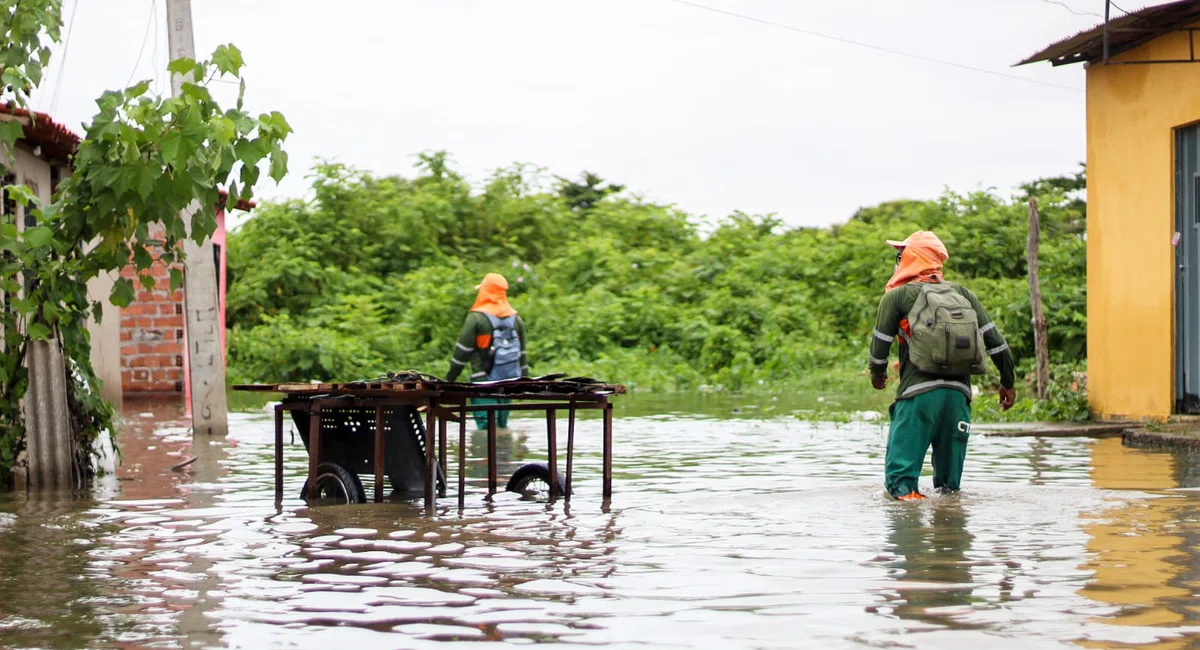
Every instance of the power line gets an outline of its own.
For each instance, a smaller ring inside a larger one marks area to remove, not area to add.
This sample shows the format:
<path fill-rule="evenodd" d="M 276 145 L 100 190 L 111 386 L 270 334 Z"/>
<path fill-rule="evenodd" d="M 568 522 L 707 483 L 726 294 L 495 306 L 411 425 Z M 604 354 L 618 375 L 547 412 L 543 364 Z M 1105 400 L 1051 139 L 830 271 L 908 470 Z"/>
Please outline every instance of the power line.
<path fill-rule="evenodd" d="M 713 7 L 686 0 L 668 0 L 671 2 L 764 25 L 770 26 L 811 36 L 881 52 L 922 61 L 1028 83 L 1080 92 L 1083 90 L 1072 86 L 1042 81 L 954 62 L 897 50 L 831 35 Z"/>
<path fill-rule="evenodd" d="M 35 108 L 40 111 L 41 109 L 44 98 L 47 94 L 52 94 L 49 88 L 50 75 L 48 71 L 44 80 L 47 82 L 47 88 L 46 92 L 40 92 L 39 91 Z M 54 68 L 54 84 L 58 84 L 61 77 L 61 66 Z M 15 19 L 16 13 L 20 6 L 20 0 L 18 1 L 14 10 L 13 19 Z M 12 22 L 10 21 L 9 29 L 11 29 Z"/>
<path fill-rule="evenodd" d="M 160 58 L 160 35 L 161 25 L 158 20 L 157 12 L 158 0 L 152 0 L 154 3 L 154 14 L 152 20 L 154 23 L 154 38 L 153 61 L 152 66 L 154 73 L 153 81 L 155 94 L 161 96 L 162 92 L 160 88 L 162 75 L 161 71 L 166 69 L 167 64 L 162 62 Z"/>
<path fill-rule="evenodd" d="M 1108 4 L 1125 14 L 1128 15 L 1131 13 L 1117 5 L 1115 2 L 1111 2 L 1111 0 L 1106 0 Z"/>
<path fill-rule="evenodd" d="M 151 8 L 142 43 L 139 50 L 137 58 L 125 85 L 126 89 L 130 86 L 144 55 L 156 14 L 156 0 L 150 0 Z"/>
<path fill-rule="evenodd" d="M 1060 0 L 1040 0 L 1043 2 L 1049 4 L 1057 5 L 1065 9 L 1074 15 L 1085 16 L 1093 16 L 1103 18 L 1102 14 L 1096 12 L 1086 11 L 1080 11 Z"/>
<path fill-rule="evenodd" d="M 67 32 L 63 42 L 64 48 L 59 68 L 59 72 L 52 99 L 50 109 L 51 115 L 55 114 L 58 104 L 65 75 L 72 33 L 76 18 L 79 12 L 79 5 L 81 0 L 76 0 L 73 6 Z"/>

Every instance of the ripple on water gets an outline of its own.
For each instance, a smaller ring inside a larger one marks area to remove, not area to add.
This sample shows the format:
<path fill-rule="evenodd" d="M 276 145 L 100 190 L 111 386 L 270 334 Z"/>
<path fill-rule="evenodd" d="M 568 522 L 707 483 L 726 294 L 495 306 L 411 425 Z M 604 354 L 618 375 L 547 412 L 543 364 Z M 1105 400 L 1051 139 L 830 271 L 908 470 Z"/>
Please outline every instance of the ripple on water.
<path fill-rule="evenodd" d="M 368 528 L 343 528 L 334 531 L 334 534 L 346 537 L 373 537 L 378 534 L 376 530 Z"/>
<path fill-rule="evenodd" d="M 94 645 L 181 646 L 181 639 L 233 648 L 318 648 L 355 646 L 355 650 L 541 642 L 634 647 L 752 647 L 1057 647 L 1064 643 L 1135 644 L 1197 633 L 1183 613 L 1193 604 L 1200 494 L 1176 490 L 1171 497 L 1109 488 L 1132 485 L 1173 488 L 1194 462 L 1182 457 L 1129 450 L 1105 441 L 978 438 L 972 443 L 962 495 L 900 505 L 882 497 L 880 483 L 885 428 L 872 422 L 833 426 L 783 419 L 762 421 L 670 417 L 621 419 L 616 439 L 617 493 L 608 510 L 598 502 L 600 436 L 597 420 L 580 419 L 572 504 L 523 501 L 510 494 L 483 501 L 485 468 L 472 460 L 471 493 L 462 512 L 451 495 L 428 519 L 419 500 L 342 508 L 309 508 L 294 497 L 308 466 L 300 444 L 284 449 L 289 498 L 275 504 L 271 418 L 237 415 L 230 418 L 237 444 L 201 448 L 212 457 L 187 468 L 195 482 L 125 485 L 138 500 L 109 500 L 47 515 L 0 500 L 0 560 L 6 586 L 30 594 L 29 601 L 6 602 L 0 627 L 22 647 L 57 647 L 76 637 Z M 506 470 L 546 452 L 538 420 L 514 419 L 514 434 L 499 437 Z M 140 453 L 191 455 L 190 435 L 148 436 L 159 449 Z M 469 454 L 478 460 L 487 437 L 473 435 Z M 12 554 L 37 548 L 36 562 Z"/>

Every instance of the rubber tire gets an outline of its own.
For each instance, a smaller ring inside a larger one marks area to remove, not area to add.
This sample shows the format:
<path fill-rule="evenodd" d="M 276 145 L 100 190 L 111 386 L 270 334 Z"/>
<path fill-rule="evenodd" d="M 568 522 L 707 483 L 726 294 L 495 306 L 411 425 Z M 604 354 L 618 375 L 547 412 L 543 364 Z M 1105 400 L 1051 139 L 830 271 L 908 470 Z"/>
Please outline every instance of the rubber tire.
<path fill-rule="evenodd" d="M 522 488 L 529 482 L 533 480 L 540 480 L 549 485 L 550 473 L 549 464 L 545 462 L 531 462 L 523 465 L 512 475 L 507 484 L 506 490 L 510 492 L 522 493 Z M 570 488 L 561 472 L 558 472 L 558 482 L 563 496 L 572 494 Z"/>
<path fill-rule="evenodd" d="M 345 489 L 348 504 L 366 503 L 366 494 L 360 479 L 357 474 L 351 472 L 338 463 L 326 462 L 319 464 L 317 468 L 318 485 L 323 477 L 331 476 L 338 481 Z M 301 498 L 305 498 L 308 491 L 308 482 L 307 478 L 301 491 Z"/>

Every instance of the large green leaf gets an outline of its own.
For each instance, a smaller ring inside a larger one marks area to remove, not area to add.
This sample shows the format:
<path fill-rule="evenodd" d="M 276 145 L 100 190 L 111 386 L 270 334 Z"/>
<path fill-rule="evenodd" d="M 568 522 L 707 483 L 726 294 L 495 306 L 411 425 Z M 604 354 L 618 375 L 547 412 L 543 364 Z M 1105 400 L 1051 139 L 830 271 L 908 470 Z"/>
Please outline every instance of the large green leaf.
<path fill-rule="evenodd" d="M 0 119 L 0 142 L 10 148 L 15 144 L 15 142 L 23 137 L 23 128 L 20 122 L 16 119 L 8 118 L 10 119 Z"/>
<path fill-rule="evenodd" d="M 241 51 L 233 44 L 217 46 L 212 58 L 213 63 L 221 73 L 232 76 L 238 76 L 244 64 L 243 57 Z"/>
<path fill-rule="evenodd" d="M 36 340 L 46 340 L 50 338 L 52 334 L 52 330 L 44 324 L 34 322 L 29 324 L 28 329 L 28 334 L 31 339 Z"/>
<path fill-rule="evenodd" d="M 123 308 L 128 306 L 135 300 L 135 292 L 132 284 L 128 278 L 118 278 L 115 282 L 111 292 L 110 300 L 115 305 Z"/>
<path fill-rule="evenodd" d="M 182 135 L 177 129 L 169 129 L 162 137 L 159 141 L 159 147 L 162 154 L 162 158 L 164 163 L 172 166 L 176 165 L 182 143 Z"/>
<path fill-rule="evenodd" d="M 23 233 L 23 238 L 27 246 L 38 248 L 46 247 L 50 245 L 54 235 L 51 229 L 44 226 L 28 227 Z"/>

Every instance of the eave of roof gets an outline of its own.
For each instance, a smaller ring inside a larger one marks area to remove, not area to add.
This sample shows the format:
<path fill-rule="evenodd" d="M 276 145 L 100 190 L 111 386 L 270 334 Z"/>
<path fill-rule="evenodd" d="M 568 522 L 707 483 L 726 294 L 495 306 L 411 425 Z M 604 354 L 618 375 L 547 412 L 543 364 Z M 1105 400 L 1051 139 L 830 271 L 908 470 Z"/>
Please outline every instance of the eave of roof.
<path fill-rule="evenodd" d="M 1161 36 L 1200 21 L 1200 0 L 1180 0 L 1175 2 L 1146 7 L 1110 20 L 1107 27 L 1108 45 L 1108 55 L 1111 57 L 1140 46 Z M 1018 66 L 1041 61 L 1048 61 L 1055 66 L 1103 60 L 1104 53 L 1105 24 L 1101 23 L 1096 26 L 1059 41 L 1016 64 Z"/>
<path fill-rule="evenodd" d="M 9 104 L 0 104 L 0 119 L 16 119 L 22 122 L 24 134 L 22 142 L 31 147 L 41 147 L 41 158 L 54 162 L 68 164 L 81 140 L 79 136 L 65 126 L 56 122 L 46 113 L 32 111 Z"/>

